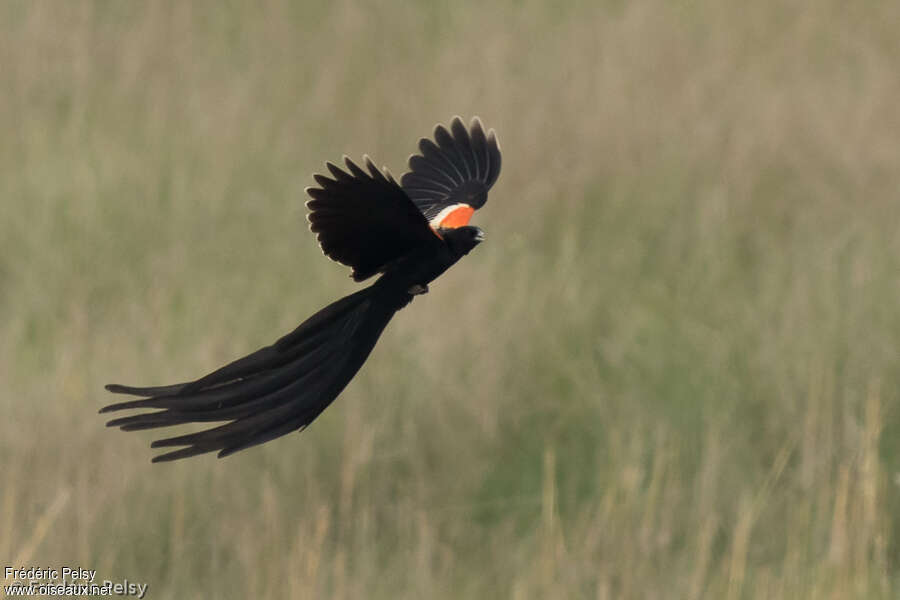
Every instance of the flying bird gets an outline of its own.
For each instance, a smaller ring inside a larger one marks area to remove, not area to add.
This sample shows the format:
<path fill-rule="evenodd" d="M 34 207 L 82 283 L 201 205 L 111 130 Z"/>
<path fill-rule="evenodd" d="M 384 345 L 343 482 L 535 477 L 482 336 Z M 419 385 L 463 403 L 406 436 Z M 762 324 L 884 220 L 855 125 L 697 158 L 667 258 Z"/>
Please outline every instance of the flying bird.
<path fill-rule="evenodd" d="M 433 139 L 420 139 L 419 152 L 409 158 L 409 170 L 398 183 L 386 169 L 380 170 L 364 155 L 362 168 L 345 156 L 345 168 L 326 162 L 329 176 L 314 174 L 315 186 L 306 189 L 309 226 L 326 256 L 351 268 L 351 276 L 357 283 L 378 275 L 373 284 L 326 306 L 279 340 L 191 382 L 143 388 L 109 383 L 107 391 L 142 397 L 105 406 L 100 413 L 131 409 L 149 411 L 109 420 L 107 426 L 133 431 L 193 423 L 225 423 L 190 434 L 153 441 L 150 447 L 173 449 L 152 458 L 153 462 L 169 461 L 211 452 L 223 457 L 307 427 L 342 391 L 364 363 L 390 319 L 417 295 L 427 293 L 429 284 L 485 239 L 482 229 L 467 225 L 474 211 L 486 203 L 488 192 L 500 174 L 501 154 L 494 130 L 485 132 L 477 116 L 467 126 L 456 116 L 448 129 L 441 124 L 435 127 Z"/>

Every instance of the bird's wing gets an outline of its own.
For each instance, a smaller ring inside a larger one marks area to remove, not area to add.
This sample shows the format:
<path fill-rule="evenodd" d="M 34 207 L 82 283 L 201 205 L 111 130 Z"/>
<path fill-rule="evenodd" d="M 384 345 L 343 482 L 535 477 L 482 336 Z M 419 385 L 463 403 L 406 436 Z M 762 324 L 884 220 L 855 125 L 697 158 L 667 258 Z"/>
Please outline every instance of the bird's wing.
<path fill-rule="evenodd" d="M 314 178 L 319 187 L 307 187 L 310 229 L 314 232 L 324 253 L 335 261 L 351 267 L 353 280 L 361 281 L 383 270 L 385 266 L 420 245 L 438 243 L 439 239 L 419 210 L 389 173 L 384 175 L 366 156 L 364 160 L 368 173 L 345 157 L 346 171 L 331 163 L 325 163 L 332 178 L 317 173 Z"/>
<path fill-rule="evenodd" d="M 485 204 L 488 192 L 499 176 L 501 165 L 501 153 L 494 130 L 489 130 L 486 135 L 478 117 L 473 118 L 468 130 L 459 116 L 451 121 L 449 132 L 443 125 L 437 125 L 434 132 L 434 141 L 424 138 L 419 143 L 420 153 L 409 157 L 409 171 L 401 179 L 402 188 L 429 221 L 433 229 L 459 227 L 467 224 L 473 212 Z"/>

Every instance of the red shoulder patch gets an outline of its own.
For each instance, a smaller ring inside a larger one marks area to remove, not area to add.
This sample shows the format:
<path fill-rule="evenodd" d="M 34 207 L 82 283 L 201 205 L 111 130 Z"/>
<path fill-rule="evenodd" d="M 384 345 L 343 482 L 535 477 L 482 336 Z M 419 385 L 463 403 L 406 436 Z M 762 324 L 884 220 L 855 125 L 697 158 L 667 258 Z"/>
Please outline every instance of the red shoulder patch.
<path fill-rule="evenodd" d="M 435 229 L 440 227 L 447 228 L 457 228 L 467 225 L 473 214 L 475 209 L 467 204 L 461 203 L 449 206 L 440 211 L 430 222 L 431 227 Z"/>

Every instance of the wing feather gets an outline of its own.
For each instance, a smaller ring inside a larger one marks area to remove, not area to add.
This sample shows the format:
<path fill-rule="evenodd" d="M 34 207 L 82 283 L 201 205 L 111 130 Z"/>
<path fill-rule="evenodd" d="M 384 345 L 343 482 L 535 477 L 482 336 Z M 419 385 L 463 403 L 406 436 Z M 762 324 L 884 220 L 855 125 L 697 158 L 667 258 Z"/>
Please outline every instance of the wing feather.
<path fill-rule="evenodd" d="M 332 178 L 317 174 L 313 176 L 319 187 L 307 188 L 310 229 L 314 232 L 324 253 L 336 261 L 351 267 L 354 280 L 361 281 L 383 270 L 386 265 L 424 244 L 434 244 L 438 239 L 421 212 L 392 177 L 379 171 L 367 156 L 363 159 L 368 172 L 345 156 L 346 171 L 330 162 L 325 164 Z"/>
<path fill-rule="evenodd" d="M 485 134 L 481 121 L 475 116 L 467 129 L 460 117 L 455 117 L 451 122 L 449 129 L 441 125 L 436 126 L 433 136 L 435 140 L 423 139 L 419 142 L 419 154 L 411 156 L 409 160 L 409 170 L 400 180 L 404 190 L 429 221 L 433 229 L 448 225 L 454 208 L 478 209 L 485 204 L 488 192 L 500 175 L 501 155 L 495 132 L 491 129 Z M 465 224 L 457 213 L 452 219 L 453 227 Z"/>

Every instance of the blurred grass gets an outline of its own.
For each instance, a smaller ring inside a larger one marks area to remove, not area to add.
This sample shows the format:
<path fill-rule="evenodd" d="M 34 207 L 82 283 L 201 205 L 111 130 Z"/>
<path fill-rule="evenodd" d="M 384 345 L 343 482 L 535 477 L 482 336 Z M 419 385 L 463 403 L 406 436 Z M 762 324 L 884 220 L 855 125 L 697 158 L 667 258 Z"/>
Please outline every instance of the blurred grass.
<path fill-rule="evenodd" d="M 560 7 L 536 2 L 298 3 L 272 0 L 261 3 L 6 2 L 0 5 L 0 407 L 6 417 L 0 426 L 0 556 L 5 564 L 96 568 L 99 577 L 149 582 L 151 598 L 462 598 L 893 598 L 900 588 L 898 349 L 900 345 L 900 145 L 898 3 L 579 2 Z M 505 172 L 478 220 L 489 240 L 397 317 L 357 379 L 308 431 L 229 458 L 150 467 L 150 436 L 104 430 L 96 409 L 109 400 L 101 386 L 111 380 L 147 384 L 188 379 L 276 338 L 325 303 L 354 289 L 342 269 L 322 258 L 305 226 L 302 189 L 325 160 L 368 153 L 399 175 L 416 139 L 455 114 L 478 115 L 499 132 Z"/>

